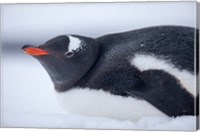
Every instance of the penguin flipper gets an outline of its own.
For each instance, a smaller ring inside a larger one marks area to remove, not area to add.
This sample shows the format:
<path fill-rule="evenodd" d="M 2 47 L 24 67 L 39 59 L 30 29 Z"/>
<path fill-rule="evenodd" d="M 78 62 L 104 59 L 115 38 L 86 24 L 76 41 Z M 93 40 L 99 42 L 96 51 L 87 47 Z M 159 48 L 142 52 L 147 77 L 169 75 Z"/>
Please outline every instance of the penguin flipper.
<path fill-rule="evenodd" d="M 191 115 L 194 115 L 195 111 L 194 112 L 194 107 L 195 101 L 193 96 L 182 87 L 177 79 L 176 79 L 171 75 L 161 70 L 149 70 L 141 72 L 141 78 L 144 82 L 144 86 L 142 87 L 129 89 L 127 93 L 131 96 L 135 97 L 136 96 L 146 100 L 147 101 L 163 112 L 169 116 Z"/>

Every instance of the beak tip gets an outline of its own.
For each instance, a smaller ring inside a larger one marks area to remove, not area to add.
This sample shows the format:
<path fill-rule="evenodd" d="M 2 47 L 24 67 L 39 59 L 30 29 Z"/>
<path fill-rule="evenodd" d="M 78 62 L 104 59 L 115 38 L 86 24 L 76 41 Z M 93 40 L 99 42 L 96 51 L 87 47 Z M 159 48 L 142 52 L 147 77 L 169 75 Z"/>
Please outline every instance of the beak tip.
<path fill-rule="evenodd" d="M 25 53 L 33 56 L 37 56 L 48 55 L 49 53 L 45 50 L 39 48 L 29 45 L 24 45 L 22 48 L 22 49 Z"/>

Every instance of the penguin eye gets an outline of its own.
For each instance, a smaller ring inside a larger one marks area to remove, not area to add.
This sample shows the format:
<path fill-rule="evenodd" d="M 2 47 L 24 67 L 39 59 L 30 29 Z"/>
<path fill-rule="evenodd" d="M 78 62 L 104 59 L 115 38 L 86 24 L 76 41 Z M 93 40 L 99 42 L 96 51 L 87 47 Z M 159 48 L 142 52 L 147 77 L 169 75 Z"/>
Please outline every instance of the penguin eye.
<path fill-rule="evenodd" d="M 74 53 L 70 51 L 66 51 L 68 52 L 65 52 L 65 56 L 69 57 L 69 58 L 73 56 L 74 54 Z"/>

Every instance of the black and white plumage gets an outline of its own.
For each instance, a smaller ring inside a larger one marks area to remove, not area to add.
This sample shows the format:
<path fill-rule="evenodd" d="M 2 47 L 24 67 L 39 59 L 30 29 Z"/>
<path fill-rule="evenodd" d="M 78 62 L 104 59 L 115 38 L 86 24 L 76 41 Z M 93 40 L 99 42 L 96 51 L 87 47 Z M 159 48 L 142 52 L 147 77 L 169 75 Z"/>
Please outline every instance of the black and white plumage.
<path fill-rule="evenodd" d="M 144 116 L 170 116 L 195 115 L 195 99 L 197 98 L 195 87 L 194 46 L 194 36 L 195 28 L 176 26 L 160 26 L 140 29 L 127 32 L 106 35 L 95 39 L 77 35 L 65 35 L 59 36 L 48 41 L 39 47 L 27 46 L 22 47 L 28 54 L 32 55 L 41 62 L 49 74 L 55 86 L 56 94 L 60 103 L 67 112 L 92 116 L 99 116 L 110 117 L 120 119 L 136 120 Z M 35 54 L 29 50 L 35 48 L 43 50 L 45 54 Z"/>

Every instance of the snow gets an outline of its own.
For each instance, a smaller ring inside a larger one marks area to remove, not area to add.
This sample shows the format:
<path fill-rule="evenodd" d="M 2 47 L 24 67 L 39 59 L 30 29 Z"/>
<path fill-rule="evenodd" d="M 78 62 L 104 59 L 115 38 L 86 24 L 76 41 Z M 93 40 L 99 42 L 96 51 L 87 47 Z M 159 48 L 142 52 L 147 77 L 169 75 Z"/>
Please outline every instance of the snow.
<path fill-rule="evenodd" d="M 4 48 L 1 57 L 1 127 L 26 127 L 49 128 L 70 128 L 123 129 L 162 130 L 195 130 L 196 117 L 192 116 L 184 116 L 175 118 L 163 117 L 145 117 L 135 122 L 124 120 L 119 120 L 102 117 L 89 117 L 65 113 L 56 101 L 53 85 L 47 73 L 38 61 L 25 54 L 20 50 L 22 45 L 27 44 L 37 45 L 43 43 L 49 39 L 58 35 L 65 34 L 76 34 L 95 37 L 109 33 L 125 31 L 145 27 L 159 25 L 182 25 L 195 27 L 196 23 L 196 18 L 195 14 L 196 8 L 195 2 L 163 2 L 139 3 L 132 3 L 104 4 L 106 3 L 96 4 L 37 4 L 1 5 L 1 37 Z"/>
<path fill-rule="evenodd" d="M 139 130 L 195 130 L 195 121 L 194 123 L 195 118 L 191 116 L 184 116 L 175 118 L 159 117 L 146 117 L 142 118 L 136 122 L 126 121 L 121 121 L 107 118 L 97 117 L 86 117 L 78 115 L 66 114 L 52 114 L 30 113 L 7 113 L 7 117 L 4 121 L 7 125 L 3 126 L 6 127 L 21 127 L 42 128 L 75 128 L 100 129 L 123 129 L 132 130 L 130 129 Z"/>

